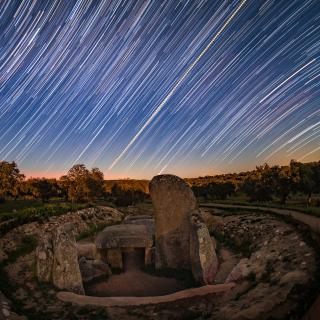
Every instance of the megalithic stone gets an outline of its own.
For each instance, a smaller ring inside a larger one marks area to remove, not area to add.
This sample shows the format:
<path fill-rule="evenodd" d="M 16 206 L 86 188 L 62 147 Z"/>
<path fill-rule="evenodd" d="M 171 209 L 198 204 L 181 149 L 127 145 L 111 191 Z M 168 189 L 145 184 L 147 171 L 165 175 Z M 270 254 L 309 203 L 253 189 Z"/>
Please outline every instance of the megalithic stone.
<path fill-rule="evenodd" d="M 78 257 L 75 238 L 72 229 L 72 224 L 66 224 L 55 228 L 53 235 L 53 241 L 54 257 L 52 275 L 53 284 L 59 289 L 63 289 L 74 292 L 80 294 L 84 294 L 84 290 L 78 261 Z"/>
<path fill-rule="evenodd" d="M 191 216 L 197 209 L 196 200 L 194 195 L 188 184 L 182 179 L 173 175 L 157 175 L 151 181 L 149 187 L 150 193 L 155 211 L 155 235 L 156 251 L 155 264 L 156 268 L 191 269 L 190 256 L 190 244 Z"/>

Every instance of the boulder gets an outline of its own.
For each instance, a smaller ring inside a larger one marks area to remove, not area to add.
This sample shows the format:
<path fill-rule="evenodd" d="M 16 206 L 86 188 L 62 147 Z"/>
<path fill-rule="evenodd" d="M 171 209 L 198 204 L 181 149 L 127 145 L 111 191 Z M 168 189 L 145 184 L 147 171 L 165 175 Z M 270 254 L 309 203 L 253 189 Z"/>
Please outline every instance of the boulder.
<path fill-rule="evenodd" d="M 125 248 L 135 248 L 152 247 L 153 243 L 152 235 L 144 225 L 126 224 L 121 224 L 107 227 L 96 236 L 95 241 L 96 247 L 99 249 Z"/>
<path fill-rule="evenodd" d="M 76 293 L 80 294 L 84 294 L 82 279 L 79 266 L 78 259 L 76 244 L 74 235 L 70 224 L 66 224 L 58 227 L 54 230 L 53 235 L 53 245 L 54 257 L 52 275 L 53 284 L 58 288 L 67 290 Z"/>
<path fill-rule="evenodd" d="M 211 284 L 214 282 L 215 276 L 218 270 L 218 261 L 214 246 L 208 230 L 204 223 L 198 223 L 192 225 L 191 235 L 190 240 L 190 253 L 192 272 L 194 277 L 196 281 L 202 284 Z"/>
<path fill-rule="evenodd" d="M 125 224 L 110 226 L 107 227 L 96 236 L 95 243 L 101 260 L 106 261 L 113 269 L 123 269 L 122 253 L 124 249 L 133 248 L 144 248 L 145 252 L 145 265 L 148 265 L 152 259 L 151 253 L 152 255 L 153 235 L 144 224 L 134 224 L 128 223 L 130 224 Z"/>
<path fill-rule="evenodd" d="M 40 282 L 50 282 L 51 280 L 53 265 L 54 254 L 53 251 L 52 237 L 50 233 L 45 233 L 41 235 L 39 239 L 39 243 L 36 250 L 36 263 L 37 277 Z"/>
<path fill-rule="evenodd" d="M 173 175 L 157 175 L 151 181 L 149 187 L 150 193 L 155 211 L 155 232 L 156 252 L 155 263 L 157 268 L 190 269 L 190 241 L 191 215 L 197 211 L 196 199 L 189 185 L 182 179 Z"/>
<path fill-rule="evenodd" d="M 109 277 L 112 273 L 110 267 L 105 263 L 99 260 L 88 260 L 84 257 L 79 258 L 79 265 L 82 277 L 83 282 L 88 282 L 99 279 Z"/>

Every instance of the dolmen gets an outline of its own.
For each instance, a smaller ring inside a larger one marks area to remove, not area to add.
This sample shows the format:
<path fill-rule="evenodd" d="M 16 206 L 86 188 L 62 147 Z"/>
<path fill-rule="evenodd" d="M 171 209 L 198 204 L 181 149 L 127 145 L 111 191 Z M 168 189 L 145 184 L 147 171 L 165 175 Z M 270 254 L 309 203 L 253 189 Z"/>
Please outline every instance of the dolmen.
<path fill-rule="evenodd" d="M 212 284 L 218 269 L 218 262 L 213 243 L 207 228 L 202 222 L 192 222 L 194 216 L 197 216 L 199 212 L 194 194 L 188 184 L 182 179 L 174 175 L 166 175 L 155 176 L 151 181 L 149 187 L 151 197 L 155 212 L 155 265 L 157 269 L 166 268 L 191 270 L 196 281 L 203 284 Z"/>

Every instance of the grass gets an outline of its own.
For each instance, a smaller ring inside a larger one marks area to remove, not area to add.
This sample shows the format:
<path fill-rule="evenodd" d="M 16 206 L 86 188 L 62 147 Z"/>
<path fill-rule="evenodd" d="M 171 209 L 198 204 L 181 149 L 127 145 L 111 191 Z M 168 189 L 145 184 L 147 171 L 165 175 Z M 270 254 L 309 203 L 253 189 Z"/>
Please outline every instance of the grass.
<path fill-rule="evenodd" d="M 42 207 L 43 205 L 42 201 L 40 200 L 29 200 L 21 199 L 17 199 L 15 200 L 7 200 L 3 203 L 0 204 L 0 216 L 4 213 L 9 213 L 15 211 L 13 210 L 19 211 L 27 208 L 34 207 L 32 208 Z"/>
<path fill-rule="evenodd" d="M 248 200 L 241 198 L 229 198 L 231 199 L 223 200 L 213 200 L 212 202 L 204 201 L 200 201 L 200 205 L 221 204 L 231 205 L 250 206 L 256 206 L 260 207 L 271 208 L 291 210 L 304 213 L 315 216 L 320 217 L 320 207 L 310 206 L 312 207 L 307 207 L 305 203 L 297 202 L 291 201 L 293 202 L 289 202 L 286 204 L 282 204 L 278 202 L 260 203 L 262 202 L 249 202 Z"/>
<path fill-rule="evenodd" d="M 80 233 L 76 236 L 76 240 L 78 241 L 82 239 L 93 237 L 94 235 L 102 230 L 106 227 L 112 224 L 109 223 L 101 223 L 97 225 L 93 225 L 88 229 Z"/>
<path fill-rule="evenodd" d="M 62 215 L 68 212 L 76 211 L 90 206 L 90 204 L 78 204 L 60 203 L 58 204 L 46 204 L 39 207 L 24 208 L 19 211 L 15 212 L 4 212 L 0 213 L 0 235 L 4 235 L 5 233 L 18 226 L 28 223 L 38 221 L 42 222 L 48 220 L 50 217 Z"/>

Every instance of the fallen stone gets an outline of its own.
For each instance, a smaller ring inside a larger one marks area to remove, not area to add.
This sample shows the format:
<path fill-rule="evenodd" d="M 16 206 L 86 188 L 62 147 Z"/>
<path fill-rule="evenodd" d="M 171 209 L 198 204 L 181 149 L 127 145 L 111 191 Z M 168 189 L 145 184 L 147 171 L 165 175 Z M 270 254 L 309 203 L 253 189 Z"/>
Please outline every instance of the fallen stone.
<path fill-rule="evenodd" d="M 214 282 L 215 276 L 218 270 L 218 261 L 211 237 L 207 228 L 204 223 L 199 223 L 197 224 L 193 224 L 192 229 L 190 241 L 190 253 L 192 272 L 194 277 L 196 281 L 202 284 L 211 284 Z"/>

